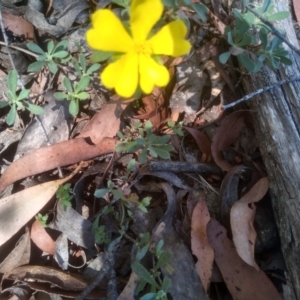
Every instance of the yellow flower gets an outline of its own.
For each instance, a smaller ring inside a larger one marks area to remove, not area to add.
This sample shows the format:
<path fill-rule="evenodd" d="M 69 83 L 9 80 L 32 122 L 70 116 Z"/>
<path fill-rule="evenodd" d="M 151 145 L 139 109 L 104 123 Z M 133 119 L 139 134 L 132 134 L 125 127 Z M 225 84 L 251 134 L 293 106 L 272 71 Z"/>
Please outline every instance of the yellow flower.
<path fill-rule="evenodd" d="M 86 35 L 87 41 L 90 47 L 96 50 L 112 52 L 120 54 L 118 59 L 107 66 L 103 71 L 101 75 L 102 83 L 108 88 L 114 88 L 119 95 L 126 98 L 131 97 L 139 86 L 144 93 L 151 93 L 155 86 L 162 87 L 167 85 L 169 81 L 169 74 L 166 68 L 152 58 L 156 55 L 167 55 L 177 57 L 188 53 L 191 46 L 189 42 L 184 39 L 187 31 L 184 22 L 177 20 L 171 22 L 160 29 L 157 33 L 150 37 L 149 36 L 151 30 L 161 17 L 163 12 L 164 7 L 161 0 L 132 0 L 130 11 L 130 33 L 127 32 L 119 18 L 111 11 L 107 9 L 101 9 L 95 12 L 92 16 L 92 29 L 88 30 Z"/>

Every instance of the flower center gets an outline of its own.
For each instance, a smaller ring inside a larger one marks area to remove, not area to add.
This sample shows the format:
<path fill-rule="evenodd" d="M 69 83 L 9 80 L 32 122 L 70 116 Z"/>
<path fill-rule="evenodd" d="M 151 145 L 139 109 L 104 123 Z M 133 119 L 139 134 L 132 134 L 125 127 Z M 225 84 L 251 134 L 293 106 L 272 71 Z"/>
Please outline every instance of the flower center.
<path fill-rule="evenodd" d="M 139 54 L 148 55 L 152 55 L 153 52 L 152 49 L 151 45 L 149 43 L 143 42 L 145 43 L 136 43 L 135 46 L 135 51 Z"/>

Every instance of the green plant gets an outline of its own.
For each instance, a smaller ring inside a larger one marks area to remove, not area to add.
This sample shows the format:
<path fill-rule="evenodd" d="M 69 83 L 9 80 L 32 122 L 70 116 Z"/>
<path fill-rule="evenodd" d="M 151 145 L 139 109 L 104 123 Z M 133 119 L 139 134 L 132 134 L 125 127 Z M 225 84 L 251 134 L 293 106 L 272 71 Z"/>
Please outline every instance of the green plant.
<path fill-rule="evenodd" d="M 58 92 L 54 93 L 54 97 L 58 100 L 63 100 L 65 99 L 70 101 L 69 108 L 70 113 L 74 116 L 78 115 L 79 109 L 79 101 L 81 100 L 85 100 L 89 98 L 89 94 L 88 93 L 84 91 L 86 89 L 90 82 L 90 76 L 86 75 L 82 77 L 81 78 L 78 83 L 75 83 L 74 88 L 69 78 L 65 77 L 63 79 L 62 83 L 66 90 L 66 94 L 65 92 Z"/>
<path fill-rule="evenodd" d="M 92 231 L 94 234 L 95 238 L 95 242 L 100 245 L 103 244 L 108 244 L 110 240 L 109 239 L 106 232 L 104 224 L 99 226 L 99 219 L 101 215 L 98 215 L 94 222 L 93 223 L 92 227 Z"/>
<path fill-rule="evenodd" d="M 114 183 L 110 180 L 108 180 L 107 187 L 108 188 L 100 189 L 96 190 L 94 196 L 98 198 L 105 196 L 107 194 L 112 194 L 114 198 L 114 200 L 118 200 L 122 198 L 123 196 L 123 195 L 122 191 L 116 188 L 115 187 Z"/>
<path fill-rule="evenodd" d="M 176 125 L 173 121 L 169 120 L 167 124 L 168 124 L 169 128 L 172 129 L 174 135 L 175 134 L 179 136 L 184 136 L 184 134 L 182 130 L 183 122 L 184 121 L 178 122 Z"/>
<path fill-rule="evenodd" d="M 118 135 L 121 140 L 121 142 L 116 145 L 116 152 L 139 152 L 139 162 L 142 164 L 146 163 L 147 159 L 147 153 L 149 152 L 150 155 L 155 158 L 159 157 L 163 159 L 170 159 L 170 152 L 174 150 L 173 146 L 167 144 L 170 139 L 169 135 L 158 136 L 152 133 L 153 126 L 150 121 L 145 121 L 145 129 L 143 128 L 141 123 L 136 124 L 134 128 L 127 128 L 127 132 L 124 134 L 118 131 Z"/>
<path fill-rule="evenodd" d="M 57 62 L 58 63 L 65 62 L 69 60 L 71 58 L 69 54 L 66 50 L 68 45 L 68 41 L 64 40 L 60 42 L 55 46 L 53 40 L 52 40 L 48 42 L 47 47 L 47 52 L 46 52 L 40 47 L 37 44 L 33 43 L 29 43 L 27 44 L 27 48 L 33 52 L 38 54 L 37 61 L 29 65 L 28 70 L 28 72 L 35 72 L 47 65 L 51 73 L 55 75 L 58 70 Z"/>
<path fill-rule="evenodd" d="M 39 213 L 36 217 L 36 220 L 44 227 L 48 226 L 47 225 L 48 217 L 48 215 L 44 215 L 43 217 L 43 215 Z"/>
<path fill-rule="evenodd" d="M 130 4 L 131 0 L 112 0 L 111 2 L 116 4 L 124 8 L 121 11 L 121 15 L 122 17 L 125 13 L 129 14 L 130 8 Z"/>
<path fill-rule="evenodd" d="M 64 206 L 65 211 L 67 207 L 71 207 L 71 200 L 73 199 L 73 195 L 70 194 L 70 189 L 71 185 L 72 184 L 68 183 L 64 185 L 61 185 L 58 189 L 56 193 L 56 197 L 59 199 L 59 203 Z"/>
<path fill-rule="evenodd" d="M 87 66 L 86 59 L 83 53 L 80 53 L 78 59 L 78 60 L 74 57 L 72 57 L 71 61 L 73 65 L 75 72 L 75 73 L 77 76 L 77 77 L 81 78 L 84 76 L 89 76 L 91 80 L 92 79 L 91 77 L 92 73 L 100 69 L 100 64 L 95 64 L 91 65 L 87 70 Z"/>
<path fill-rule="evenodd" d="M 164 266 L 171 274 L 172 268 L 168 264 L 171 257 L 170 253 L 162 250 L 163 244 L 165 243 L 161 239 L 157 244 L 154 249 L 151 249 L 149 239 L 150 241 L 150 237 L 149 233 L 141 234 L 141 241 L 137 245 L 138 250 L 137 252 L 135 261 L 131 265 L 132 269 L 140 278 L 139 282 L 136 289 L 135 294 L 137 295 L 146 290 L 150 290 L 150 292 L 143 295 L 140 299 L 147 300 L 168 300 L 167 294 L 171 283 L 170 279 L 166 277 L 162 278 L 162 275 L 160 269 Z M 153 265 L 150 272 L 142 265 L 141 261 L 149 251 L 153 258 Z"/>
<path fill-rule="evenodd" d="M 272 29 L 264 23 L 258 18 L 244 5 L 244 10 L 233 9 L 233 15 L 236 17 L 232 27 L 226 27 L 225 31 L 225 35 L 230 46 L 230 50 L 220 55 L 219 59 L 221 63 L 225 64 L 231 55 L 237 56 L 240 63 L 250 72 L 256 72 L 260 70 L 264 62 L 271 67 L 278 68 L 281 63 L 288 65 L 292 65 L 292 61 L 288 58 L 288 51 L 284 49 L 281 39 L 272 34 Z M 264 0 L 262 6 L 253 8 L 254 11 L 263 17 L 266 21 L 277 21 L 288 17 L 289 13 L 290 12 L 284 11 L 274 13 L 274 5 L 271 0 Z"/>
<path fill-rule="evenodd" d="M 23 89 L 18 93 L 17 83 L 18 81 L 18 76 L 16 70 L 11 70 L 8 74 L 7 80 L 8 88 L 7 94 L 5 96 L 8 101 L 0 100 L 0 108 L 7 107 L 5 106 L 10 106 L 10 109 L 7 115 L 6 120 L 6 124 L 10 125 L 14 124 L 16 117 L 17 113 L 17 109 L 24 108 L 28 110 L 32 113 L 38 115 L 42 114 L 44 111 L 42 107 L 35 105 L 25 101 L 28 97 L 31 91 L 27 89 Z"/>

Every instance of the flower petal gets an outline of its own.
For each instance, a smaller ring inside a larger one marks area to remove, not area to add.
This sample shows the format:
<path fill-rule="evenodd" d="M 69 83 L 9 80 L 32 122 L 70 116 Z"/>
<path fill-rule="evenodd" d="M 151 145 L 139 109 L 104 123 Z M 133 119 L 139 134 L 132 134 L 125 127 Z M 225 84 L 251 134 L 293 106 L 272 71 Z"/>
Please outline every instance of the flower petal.
<path fill-rule="evenodd" d="M 133 37 L 136 43 L 140 43 L 144 42 L 147 38 L 151 30 L 161 17 L 164 9 L 163 5 L 161 0 L 132 0 L 130 15 L 130 24 Z"/>
<path fill-rule="evenodd" d="M 115 88 L 117 94 L 125 98 L 131 97 L 135 92 L 137 88 L 138 84 L 138 55 L 132 52 L 126 54 L 115 62 L 109 64 L 103 71 L 101 75 L 101 79 L 104 86 L 108 88 Z"/>
<path fill-rule="evenodd" d="M 161 28 L 161 30 L 148 40 L 152 47 L 153 53 L 159 55 L 168 55 L 176 57 L 187 54 L 191 47 L 190 43 L 186 40 L 185 41 L 185 37 L 187 30 L 185 25 L 181 20 L 176 20 L 168 24 Z"/>
<path fill-rule="evenodd" d="M 104 51 L 125 53 L 133 49 L 134 43 L 132 39 L 125 29 L 123 25 L 116 15 L 111 11 L 107 9 L 102 9 L 95 12 L 92 16 L 92 22 L 93 28 L 87 31 L 86 36 L 87 41 L 89 46 L 94 49 Z"/>
<path fill-rule="evenodd" d="M 169 81 L 169 73 L 166 67 L 159 64 L 149 56 L 143 55 L 139 55 L 139 66 L 140 82 L 140 86 L 143 91 L 144 92 L 148 94 L 152 92 L 154 86 L 162 87 L 167 85 Z"/>

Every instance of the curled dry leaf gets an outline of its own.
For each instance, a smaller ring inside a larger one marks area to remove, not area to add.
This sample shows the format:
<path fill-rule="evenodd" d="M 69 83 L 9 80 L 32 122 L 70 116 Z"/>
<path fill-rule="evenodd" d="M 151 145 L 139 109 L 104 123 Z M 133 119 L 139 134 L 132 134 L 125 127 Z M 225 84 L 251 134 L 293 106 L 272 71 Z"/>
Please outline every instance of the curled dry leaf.
<path fill-rule="evenodd" d="M 268 190 L 269 185 L 269 181 L 267 177 L 260 179 L 247 193 L 232 206 L 230 214 L 230 218 L 233 241 L 235 245 L 237 252 L 242 259 L 247 263 L 252 266 L 257 270 L 259 270 L 259 268 L 255 261 L 254 256 L 254 251 L 256 235 L 256 232 L 253 226 L 253 222 L 255 214 L 256 208 L 253 203 L 261 200 Z M 249 203 L 251 205 L 249 208 Z"/>
<path fill-rule="evenodd" d="M 37 220 L 32 224 L 31 231 L 31 238 L 38 248 L 47 253 L 53 255 L 55 252 L 55 242 L 46 231 L 44 227 Z"/>
<path fill-rule="evenodd" d="M 222 152 L 228 148 L 239 136 L 242 130 L 245 126 L 244 116 L 248 113 L 245 111 L 238 111 L 233 113 L 226 118 L 221 122 L 220 126 L 217 130 L 212 142 L 212 155 L 217 165 L 225 171 L 229 171 L 232 167 L 230 163 L 224 159 Z"/>
<path fill-rule="evenodd" d="M 243 261 L 238 255 L 232 242 L 227 237 L 225 228 L 216 220 L 212 219 L 207 226 L 207 233 L 208 239 L 215 252 L 215 260 L 222 274 L 224 280 L 234 300 L 244 299 L 245 300 L 264 300 L 268 299 L 277 300 L 283 300 L 279 293 L 264 272 L 257 270 Z"/>
<path fill-rule="evenodd" d="M 113 152 L 115 148 L 115 141 L 112 139 L 106 138 L 97 144 L 90 144 L 83 138 L 77 138 L 79 139 L 70 140 L 46 147 L 41 148 L 34 151 L 12 163 L 5 171 L 0 179 L 0 193 L 11 184 L 20 179 L 50 170 L 60 166 L 64 166 L 80 162 L 80 161 L 89 159 L 108 153 Z"/>
<path fill-rule="evenodd" d="M 193 254 L 197 257 L 196 269 L 205 290 L 207 293 L 211 280 L 214 257 L 214 252 L 211 246 L 208 241 L 207 237 L 206 228 L 207 224 L 210 220 L 210 215 L 206 203 L 204 199 L 200 199 L 200 200 L 195 207 L 192 214 L 191 225 L 191 246 Z"/>
<path fill-rule="evenodd" d="M 196 142 L 203 155 L 201 161 L 204 162 L 211 162 L 212 158 L 211 149 L 211 143 L 207 136 L 205 134 L 194 128 L 186 127 L 182 127 L 192 135 Z"/>

